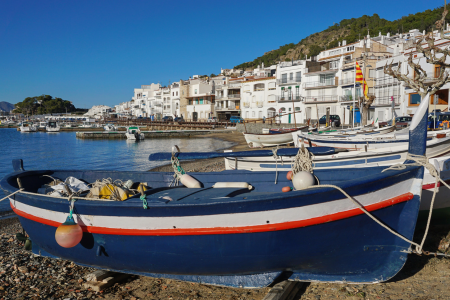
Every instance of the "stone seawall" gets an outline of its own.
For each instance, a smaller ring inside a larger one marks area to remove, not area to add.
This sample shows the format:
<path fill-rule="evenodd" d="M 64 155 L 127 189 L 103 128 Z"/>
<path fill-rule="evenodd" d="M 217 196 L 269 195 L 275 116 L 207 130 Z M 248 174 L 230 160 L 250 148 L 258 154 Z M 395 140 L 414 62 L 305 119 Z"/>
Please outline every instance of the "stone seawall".
<path fill-rule="evenodd" d="M 234 131 L 230 130 L 168 130 L 166 131 L 140 131 L 145 134 L 145 138 L 189 138 L 198 135 L 204 135 L 212 133 L 230 133 Z M 125 132 L 108 132 L 76 132 L 76 137 L 82 139 L 126 139 Z"/>
<path fill-rule="evenodd" d="M 274 128 L 292 128 L 296 126 L 293 124 L 282 124 L 252 123 L 245 123 L 245 127 L 243 123 L 238 123 L 236 127 L 236 131 L 241 132 L 241 133 L 245 131 L 245 128 L 247 133 L 260 134 L 262 134 L 262 129 L 265 128 L 271 129 Z M 298 127 L 306 126 L 304 124 L 297 124 L 297 128 Z"/>

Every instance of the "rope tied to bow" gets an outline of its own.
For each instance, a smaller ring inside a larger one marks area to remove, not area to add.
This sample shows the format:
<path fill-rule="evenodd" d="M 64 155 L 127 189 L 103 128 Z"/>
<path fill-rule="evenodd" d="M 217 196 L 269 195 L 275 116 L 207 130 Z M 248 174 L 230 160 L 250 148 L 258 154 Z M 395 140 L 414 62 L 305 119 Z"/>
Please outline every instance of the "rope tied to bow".
<path fill-rule="evenodd" d="M 172 154 L 171 161 L 172 167 L 174 171 L 174 175 L 173 176 L 174 178 L 169 186 L 170 188 L 174 183 L 174 186 L 178 186 L 179 184 L 180 179 L 182 175 L 186 174 L 186 173 L 183 168 L 182 168 L 178 159 L 175 152 L 175 148 L 179 154 L 180 150 L 179 148 L 176 144 L 173 148 L 172 146 Z"/>
<path fill-rule="evenodd" d="M 313 173 L 314 165 L 314 155 L 310 152 L 304 147 L 304 143 L 302 141 L 302 145 L 299 149 L 297 154 L 294 159 L 291 168 L 292 166 L 292 171 L 293 175 L 294 175 L 302 171 L 307 171 L 305 172 Z"/>

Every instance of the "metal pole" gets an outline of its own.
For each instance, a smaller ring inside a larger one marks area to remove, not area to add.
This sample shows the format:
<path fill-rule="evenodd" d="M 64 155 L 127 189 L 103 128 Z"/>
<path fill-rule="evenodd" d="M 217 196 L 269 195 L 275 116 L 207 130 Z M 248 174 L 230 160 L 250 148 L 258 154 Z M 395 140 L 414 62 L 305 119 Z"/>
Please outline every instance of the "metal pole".
<path fill-rule="evenodd" d="M 355 126 L 355 107 L 356 91 L 356 60 L 355 58 L 354 73 L 354 88 L 353 105 L 353 129 Z"/>
<path fill-rule="evenodd" d="M 436 94 L 433 95 L 434 109 L 434 128 L 436 131 L 436 120 L 437 116 L 436 109 Z"/>

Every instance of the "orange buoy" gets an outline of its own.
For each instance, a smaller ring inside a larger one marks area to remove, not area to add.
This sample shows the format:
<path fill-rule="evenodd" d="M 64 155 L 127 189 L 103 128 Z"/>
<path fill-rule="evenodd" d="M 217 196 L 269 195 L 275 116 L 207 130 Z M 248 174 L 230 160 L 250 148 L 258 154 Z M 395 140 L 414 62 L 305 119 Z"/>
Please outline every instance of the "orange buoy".
<path fill-rule="evenodd" d="M 292 180 L 293 172 L 291 171 L 290 170 L 287 174 L 286 178 L 291 181 Z"/>
<path fill-rule="evenodd" d="M 68 216 L 65 222 L 58 227 L 55 233 L 55 239 L 58 244 L 62 247 L 67 248 L 71 248 L 79 244 L 82 238 L 83 234 L 82 228 L 76 223 L 74 221 L 72 217 Z"/>
<path fill-rule="evenodd" d="M 293 189 L 291 187 L 287 186 L 282 188 L 282 192 L 289 192 Z"/>

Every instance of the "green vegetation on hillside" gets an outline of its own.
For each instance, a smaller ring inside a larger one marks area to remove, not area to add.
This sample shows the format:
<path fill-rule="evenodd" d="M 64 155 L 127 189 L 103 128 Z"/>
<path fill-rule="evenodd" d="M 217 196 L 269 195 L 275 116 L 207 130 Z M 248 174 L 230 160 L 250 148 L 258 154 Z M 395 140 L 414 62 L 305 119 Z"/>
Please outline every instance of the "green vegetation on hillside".
<path fill-rule="evenodd" d="M 432 30 L 435 22 L 441 18 L 443 10 L 443 6 L 438 8 L 404 16 L 397 20 L 391 21 L 381 18 L 376 14 L 370 16 L 364 15 L 358 18 L 345 19 L 333 25 L 321 32 L 312 34 L 296 44 L 291 43 L 280 47 L 279 49 L 268 52 L 250 62 L 242 63 L 233 68 L 242 69 L 255 68 L 263 62 L 267 66 L 274 64 L 278 62 L 293 59 L 303 59 L 305 55 L 314 56 L 319 54 L 323 50 L 337 47 L 340 41 L 346 40 L 348 44 L 358 41 L 368 34 L 373 37 L 378 35 L 380 31 L 384 35 L 391 32 L 391 35 L 401 32 L 407 32 L 412 29 L 418 29 L 422 32 L 424 30 L 428 32 Z M 450 13 L 446 18 L 447 23 L 450 21 Z"/>
<path fill-rule="evenodd" d="M 63 113 L 69 112 L 73 112 L 77 109 L 75 107 L 70 101 L 59 98 L 54 98 L 49 95 L 40 95 L 42 96 L 27 97 L 21 102 L 15 104 L 15 108 L 14 112 L 21 113 L 26 114 L 24 115 L 37 114 Z"/>

